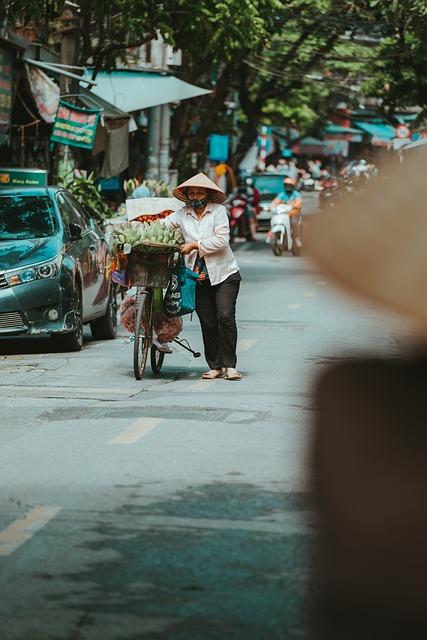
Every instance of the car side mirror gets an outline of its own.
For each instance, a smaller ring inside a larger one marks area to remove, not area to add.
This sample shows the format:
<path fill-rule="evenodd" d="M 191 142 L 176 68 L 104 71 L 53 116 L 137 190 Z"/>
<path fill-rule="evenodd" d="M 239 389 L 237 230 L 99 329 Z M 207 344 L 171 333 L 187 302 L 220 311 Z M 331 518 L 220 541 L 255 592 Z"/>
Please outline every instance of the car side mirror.
<path fill-rule="evenodd" d="M 81 239 L 82 235 L 82 229 L 80 225 L 76 223 L 70 223 L 69 226 L 69 230 L 70 240 L 73 241 Z"/>

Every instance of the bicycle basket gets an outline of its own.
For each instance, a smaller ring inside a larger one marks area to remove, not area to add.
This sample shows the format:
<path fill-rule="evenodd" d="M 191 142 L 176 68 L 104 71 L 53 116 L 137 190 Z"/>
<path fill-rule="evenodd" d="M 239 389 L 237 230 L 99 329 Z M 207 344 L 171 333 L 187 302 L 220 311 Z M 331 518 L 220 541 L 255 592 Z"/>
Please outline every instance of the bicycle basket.
<path fill-rule="evenodd" d="M 132 251 L 128 256 L 128 274 L 132 285 L 136 286 L 164 288 L 168 285 L 174 261 L 174 254 L 170 252 L 168 253 L 145 253 Z"/>

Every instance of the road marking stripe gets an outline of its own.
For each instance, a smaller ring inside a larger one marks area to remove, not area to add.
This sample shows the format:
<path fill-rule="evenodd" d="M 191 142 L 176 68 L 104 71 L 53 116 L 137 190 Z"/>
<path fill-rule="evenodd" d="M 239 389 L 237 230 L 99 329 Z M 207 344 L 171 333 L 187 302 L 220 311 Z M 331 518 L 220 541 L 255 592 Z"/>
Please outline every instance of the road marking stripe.
<path fill-rule="evenodd" d="M 217 382 L 220 378 L 218 379 L 202 379 L 186 388 L 186 390 L 192 390 L 196 391 L 200 390 L 203 391 Z"/>
<path fill-rule="evenodd" d="M 317 292 L 308 291 L 303 294 L 303 297 L 307 298 L 314 297 L 317 295 Z"/>
<path fill-rule="evenodd" d="M 250 349 L 258 340 L 259 339 L 244 339 L 239 342 L 237 348 L 238 351 L 246 351 Z"/>
<path fill-rule="evenodd" d="M 152 418 L 144 417 L 137 420 L 122 432 L 110 440 L 109 440 L 107 444 L 133 444 L 145 436 L 156 426 L 163 420 L 160 418 Z"/>
<path fill-rule="evenodd" d="M 292 304 L 288 304 L 286 308 L 289 309 L 299 309 L 302 305 L 299 303 L 290 303 Z"/>
<path fill-rule="evenodd" d="M 19 547 L 27 541 L 38 531 L 42 528 L 61 511 L 61 507 L 50 506 L 52 507 L 37 507 L 28 512 L 23 519 L 14 522 L 0 533 L 0 556 L 7 556 L 13 553 Z"/>

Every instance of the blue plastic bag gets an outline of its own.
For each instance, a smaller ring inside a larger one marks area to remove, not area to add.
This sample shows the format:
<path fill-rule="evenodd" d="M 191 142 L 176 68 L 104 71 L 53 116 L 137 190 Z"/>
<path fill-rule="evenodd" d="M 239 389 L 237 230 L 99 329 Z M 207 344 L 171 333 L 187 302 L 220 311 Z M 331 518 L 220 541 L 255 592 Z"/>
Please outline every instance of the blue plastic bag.
<path fill-rule="evenodd" d="M 185 315 L 191 313 L 195 310 L 196 286 L 199 276 L 182 262 L 172 270 L 170 281 L 164 299 L 164 311 L 167 316 L 173 317 Z"/>
<path fill-rule="evenodd" d="M 128 284 L 127 272 L 126 269 L 122 269 L 118 271 L 113 271 L 111 275 L 111 279 L 117 284 L 124 286 L 127 286 Z"/>

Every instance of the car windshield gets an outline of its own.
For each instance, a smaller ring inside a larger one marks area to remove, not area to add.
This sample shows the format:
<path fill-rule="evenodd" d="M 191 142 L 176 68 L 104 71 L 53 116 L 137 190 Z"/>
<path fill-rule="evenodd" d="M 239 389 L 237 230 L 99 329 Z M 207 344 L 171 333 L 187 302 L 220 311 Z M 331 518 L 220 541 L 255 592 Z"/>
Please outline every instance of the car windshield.
<path fill-rule="evenodd" d="M 283 190 L 283 177 L 285 176 L 280 175 L 274 176 L 263 175 L 261 176 L 252 176 L 254 183 L 255 187 L 259 190 L 261 195 L 269 194 L 268 195 L 274 194 L 275 195 Z"/>
<path fill-rule="evenodd" d="M 22 238 L 35 238 L 48 237 L 54 235 L 58 228 L 56 216 L 51 202 L 47 196 L 27 195 L 23 196 L 19 195 L 0 195 L 0 241 L 4 240 Z"/>

